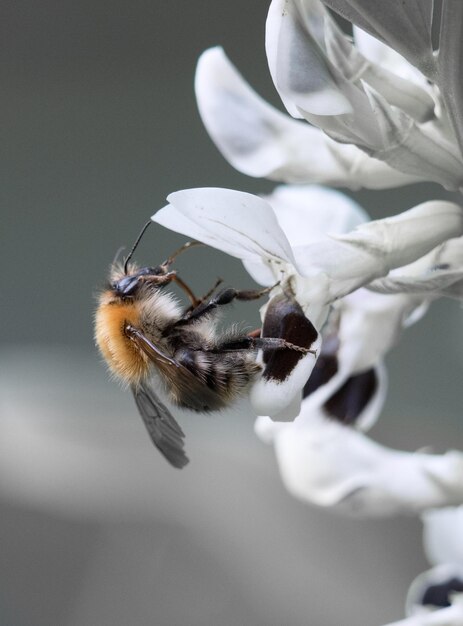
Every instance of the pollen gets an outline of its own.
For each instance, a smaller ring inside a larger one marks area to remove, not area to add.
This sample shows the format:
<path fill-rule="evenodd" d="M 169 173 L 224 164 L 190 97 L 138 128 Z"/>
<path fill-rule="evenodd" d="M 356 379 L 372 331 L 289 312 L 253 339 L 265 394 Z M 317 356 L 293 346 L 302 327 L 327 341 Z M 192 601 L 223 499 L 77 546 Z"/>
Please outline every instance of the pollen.
<path fill-rule="evenodd" d="M 127 336 L 124 331 L 125 326 L 129 324 L 135 327 L 139 327 L 139 312 L 134 304 L 112 303 L 103 303 L 98 307 L 95 318 L 95 341 L 111 372 L 124 383 L 131 385 L 139 383 L 147 374 L 149 367 L 149 362 L 145 354 L 141 352 Z"/>

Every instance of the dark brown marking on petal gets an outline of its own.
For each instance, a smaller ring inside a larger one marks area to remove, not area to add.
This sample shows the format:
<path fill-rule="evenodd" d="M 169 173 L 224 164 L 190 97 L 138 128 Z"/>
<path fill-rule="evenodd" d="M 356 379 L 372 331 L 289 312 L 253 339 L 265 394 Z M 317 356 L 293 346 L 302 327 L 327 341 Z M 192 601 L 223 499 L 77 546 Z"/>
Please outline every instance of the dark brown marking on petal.
<path fill-rule="evenodd" d="M 348 378 L 345 382 L 324 404 L 324 408 L 328 416 L 346 425 L 350 425 L 354 424 L 373 396 L 377 389 L 378 383 L 375 370 L 372 368 L 363 372 L 354 375 Z"/>
<path fill-rule="evenodd" d="M 336 355 L 325 355 L 321 354 L 317 361 L 310 377 L 303 389 L 303 398 L 305 398 L 311 394 L 323 385 L 324 385 L 338 372 L 338 361 Z"/>
<path fill-rule="evenodd" d="M 305 398 L 324 385 L 338 372 L 338 362 L 337 353 L 339 349 L 339 341 L 337 336 L 334 334 L 323 339 L 320 355 L 317 361 L 309 379 L 303 389 L 303 398 Z"/>
<path fill-rule="evenodd" d="M 262 330 L 262 337 L 281 338 L 298 346 L 309 349 L 317 339 L 318 333 L 313 325 L 305 315 L 301 307 L 295 299 L 285 294 L 281 294 L 271 299 L 268 306 Z M 287 348 L 282 348 L 274 350 L 263 350 L 264 369 L 263 377 L 268 380 L 283 382 L 291 373 L 304 354 Z"/>
<path fill-rule="evenodd" d="M 455 592 L 463 593 L 463 581 L 456 577 L 454 577 L 442 583 L 429 586 L 424 593 L 420 603 L 423 605 L 428 605 L 445 608 L 451 605 L 449 596 Z"/>

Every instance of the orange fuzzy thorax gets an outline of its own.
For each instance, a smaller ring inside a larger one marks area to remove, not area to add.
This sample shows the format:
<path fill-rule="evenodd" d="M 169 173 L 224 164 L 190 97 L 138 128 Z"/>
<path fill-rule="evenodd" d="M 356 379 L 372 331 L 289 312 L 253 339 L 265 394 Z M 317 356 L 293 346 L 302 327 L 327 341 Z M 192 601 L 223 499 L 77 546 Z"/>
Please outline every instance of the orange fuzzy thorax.
<path fill-rule="evenodd" d="M 133 385 L 139 383 L 141 379 L 145 377 L 149 368 L 149 363 L 145 354 L 139 351 L 131 340 L 124 334 L 124 326 L 129 324 L 135 327 L 139 327 L 139 310 L 133 303 L 125 303 L 112 301 L 103 294 L 95 318 L 95 340 L 112 373 L 124 382 Z"/>

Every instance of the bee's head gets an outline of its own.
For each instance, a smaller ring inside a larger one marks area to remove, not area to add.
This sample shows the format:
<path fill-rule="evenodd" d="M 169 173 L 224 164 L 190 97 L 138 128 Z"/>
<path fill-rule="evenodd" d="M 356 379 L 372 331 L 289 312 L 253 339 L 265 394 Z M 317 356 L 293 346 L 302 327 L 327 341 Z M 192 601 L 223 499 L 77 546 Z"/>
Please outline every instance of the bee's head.
<path fill-rule="evenodd" d="M 133 264 L 129 264 L 135 250 L 148 227 L 152 223 L 149 220 L 144 226 L 136 240 L 131 250 L 125 259 L 122 267 L 115 262 L 121 250 L 119 250 L 114 261 L 110 279 L 110 287 L 116 296 L 123 298 L 131 298 L 136 297 L 139 290 L 146 281 L 146 277 L 159 275 L 163 270 L 159 267 L 155 268 L 147 267 L 139 268 Z"/>
<path fill-rule="evenodd" d="M 111 282 L 111 288 L 118 297 L 123 298 L 131 298 L 136 297 L 140 289 L 147 284 L 156 285 L 155 277 L 161 276 L 165 273 L 162 267 L 160 266 L 154 268 L 150 267 L 137 268 L 133 268 L 133 271 L 122 274 L 119 273 Z M 149 280 L 152 276 L 153 280 Z"/>

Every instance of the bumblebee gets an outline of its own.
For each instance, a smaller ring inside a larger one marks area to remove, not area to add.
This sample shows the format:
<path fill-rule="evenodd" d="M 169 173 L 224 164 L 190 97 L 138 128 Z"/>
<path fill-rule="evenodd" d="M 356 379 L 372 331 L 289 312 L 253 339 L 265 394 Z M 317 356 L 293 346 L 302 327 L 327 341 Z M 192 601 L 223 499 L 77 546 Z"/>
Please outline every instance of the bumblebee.
<path fill-rule="evenodd" d="M 221 280 L 202 298 L 198 298 L 171 267 L 178 255 L 199 242 L 188 242 L 161 264 L 154 267 L 139 267 L 130 261 L 143 234 L 150 225 L 148 221 L 123 264 L 113 263 L 110 271 L 108 287 L 101 292 L 95 318 L 95 340 L 112 373 L 124 384 L 131 388 L 137 406 L 153 443 L 174 467 L 181 468 L 189 462 L 184 450 L 184 433 L 165 404 L 159 398 L 153 383 L 155 377 L 160 381 L 170 403 L 175 406 L 201 412 L 218 411 L 230 405 L 247 390 L 263 368 L 256 362 L 257 349 L 263 349 L 266 354 L 282 350 L 300 355 L 311 351 L 304 343 L 297 345 L 281 337 L 260 337 L 260 331 L 248 334 L 232 329 L 222 331 L 218 329 L 218 309 L 236 300 L 248 301 L 257 299 L 270 292 L 273 287 L 257 290 L 217 289 Z M 186 308 L 165 288 L 174 282 L 184 290 L 190 302 Z"/>

